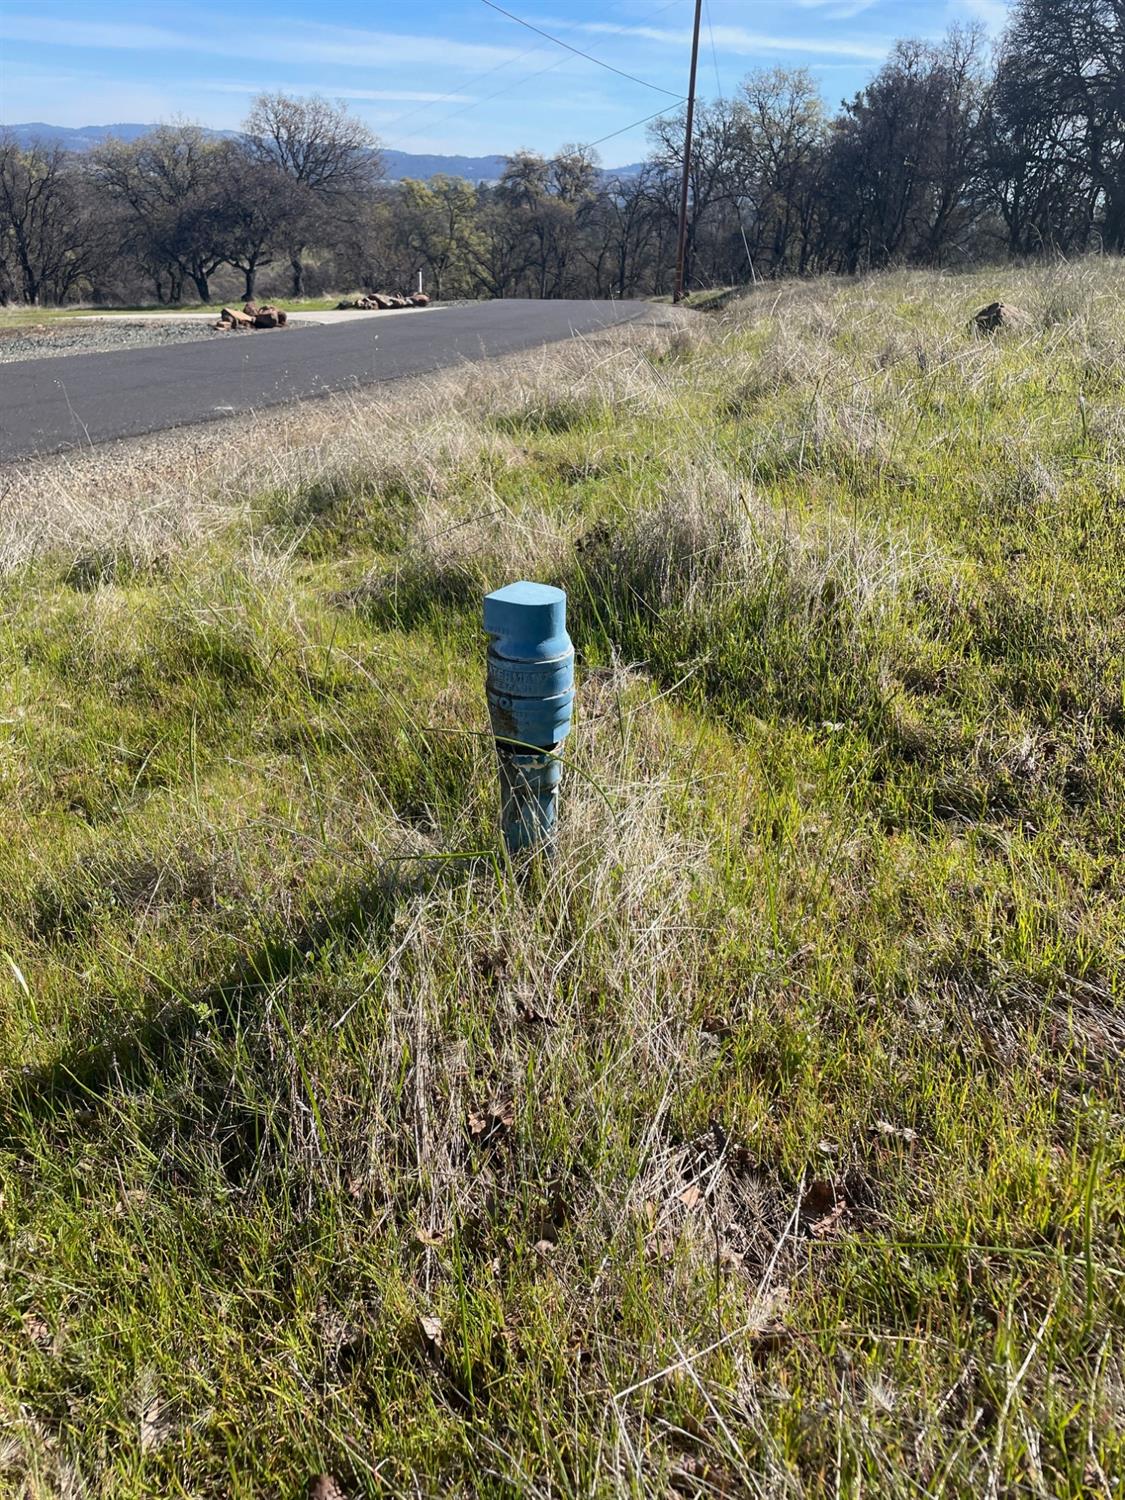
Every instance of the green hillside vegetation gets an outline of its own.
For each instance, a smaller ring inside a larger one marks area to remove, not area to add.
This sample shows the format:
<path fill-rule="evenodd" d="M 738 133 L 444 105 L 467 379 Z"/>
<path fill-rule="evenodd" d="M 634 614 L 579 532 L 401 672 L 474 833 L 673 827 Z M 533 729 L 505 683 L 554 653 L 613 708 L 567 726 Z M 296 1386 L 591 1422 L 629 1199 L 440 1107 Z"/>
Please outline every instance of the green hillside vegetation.
<path fill-rule="evenodd" d="M 1125 268 L 1104 261 L 958 277 L 913 273 L 766 287 L 729 305 L 484 369 L 248 423 L 173 462 L 92 454 L 9 476 L 0 522 L 0 1489 L 19 1497 L 297 1497 L 323 1471 L 350 1496 L 1107 1496 L 1125 1471 L 1125 1141 L 1120 1090 L 1125 1014 Z M 522 576 L 566 586 L 581 681 L 555 861 L 513 870 L 498 852 L 495 766 L 483 693 L 482 592 Z M 991 339 L 969 333 L 972 311 L 998 295 L 1024 309 L 1026 324 Z"/>

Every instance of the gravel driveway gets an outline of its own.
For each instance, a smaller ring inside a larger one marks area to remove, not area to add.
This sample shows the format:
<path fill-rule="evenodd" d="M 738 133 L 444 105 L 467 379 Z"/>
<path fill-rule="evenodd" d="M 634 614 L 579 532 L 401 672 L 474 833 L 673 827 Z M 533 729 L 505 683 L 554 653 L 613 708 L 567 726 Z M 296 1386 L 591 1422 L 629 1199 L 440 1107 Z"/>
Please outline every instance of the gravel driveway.
<path fill-rule="evenodd" d="M 121 322 L 91 318 L 0 330 L 0 364 L 28 359 L 149 347 L 211 339 L 257 338 L 280 334 L 282 330 L 267 330 L 249 334 L 219 333 L 203 320 Z"/>

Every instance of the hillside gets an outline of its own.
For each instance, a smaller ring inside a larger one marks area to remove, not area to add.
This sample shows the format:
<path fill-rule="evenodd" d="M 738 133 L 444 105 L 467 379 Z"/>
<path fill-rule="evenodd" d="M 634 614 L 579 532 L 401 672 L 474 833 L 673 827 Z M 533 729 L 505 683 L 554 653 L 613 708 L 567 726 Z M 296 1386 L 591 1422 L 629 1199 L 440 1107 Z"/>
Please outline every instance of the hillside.
<path fill-rule="evenodd" d="M 1112 1496 L 1125 1469 L 1122 1060 L 1125 1041 L 1125 266 L 1102 259 L 1031 270 L 774 284 L 714 315 L 694 313 L 458 374 L 7 472 L 0 521 L 0 1037 L 8 1064 L 0 1106 L 0 1397 L 4 1493 L 114 1498 L 299 1496 L 323 1472 L 349 1496 Z M 554 861 L 515 870 L 498 855 L 495 758 L 484 707 L 481 593 L 521 576 L 564 585 L 580 660 L 579 721 L 566 750 L 561 842 Z M 998 296 L 1024 309 L 1022 325 L 991 339 L 968 332 L 972 310 Z"/>
<path fill-rule="evenodd" d="M 387 149 L 382 152 L 388 181 L 399 181 L 406 178 L 427 179 L 439 175 L 458 176 L 473 182 L 494 182 L 503 173 L 505 158 L 498 154 L 477 156 L 412 153 L 399 150 Z M 36 141 L 52 144 L 57 143 L 74 152 L 87 152 L 112 136 L 130 142 L 154 128 L 151 124 L 123 123 L 100 126 L 62 127 L 40 122 L 25 122 L 0 127 L 2 131 L 11 132 L 19 145 L 25 149 Z M 639 163 L 606 169 L 606 176 L 631 176 L 640 170 Z M 239 133 L 232 131 L 207 131 L 209 135 L 221 138 L 232 138 Z"/>

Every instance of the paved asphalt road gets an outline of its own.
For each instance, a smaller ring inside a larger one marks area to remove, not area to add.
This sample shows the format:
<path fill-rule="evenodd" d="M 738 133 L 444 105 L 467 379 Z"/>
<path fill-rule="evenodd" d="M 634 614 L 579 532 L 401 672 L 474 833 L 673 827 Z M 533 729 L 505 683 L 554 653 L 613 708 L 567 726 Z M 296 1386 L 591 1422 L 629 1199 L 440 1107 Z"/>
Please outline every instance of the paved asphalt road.
<path fill-rule="evenodd" d="M 650 315 L 646 303 L 508 300 L 442 308 L 381 319 L 379 314 L 337 325 L 219 336 L 195 343 L 29 360 L 0 365 L 0 463 L 204 421 L 518 351 Z"/>

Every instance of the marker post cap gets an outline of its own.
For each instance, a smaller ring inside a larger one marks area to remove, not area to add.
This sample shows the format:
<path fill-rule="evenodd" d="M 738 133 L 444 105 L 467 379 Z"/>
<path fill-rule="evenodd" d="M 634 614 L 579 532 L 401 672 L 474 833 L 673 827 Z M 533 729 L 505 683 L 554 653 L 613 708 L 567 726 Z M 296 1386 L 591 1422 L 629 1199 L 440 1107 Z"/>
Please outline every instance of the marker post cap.
<path fill-rule="evenodd" d="M 512 660 L 539 661 L 564 656 L 572 651 L 572 644 L 566 631 L 566 593 L 559 588 L 527 581 L 518 581 L 486 595 L 484 601 L 484 629 L 494 642 L 492 648 L 497 654 Z"/>

